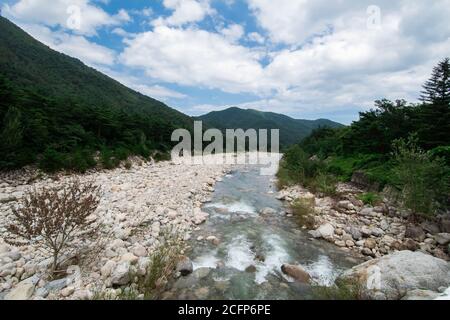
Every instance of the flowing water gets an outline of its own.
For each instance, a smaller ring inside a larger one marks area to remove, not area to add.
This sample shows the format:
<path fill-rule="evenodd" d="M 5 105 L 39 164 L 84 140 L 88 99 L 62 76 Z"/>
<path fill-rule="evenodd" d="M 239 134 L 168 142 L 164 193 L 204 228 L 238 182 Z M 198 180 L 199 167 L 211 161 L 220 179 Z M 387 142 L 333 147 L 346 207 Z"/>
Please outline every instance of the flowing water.
<path fill-rule="evenodd" d="M 277 199 L 273 176 L 262 176 L 257 165 L 239 169 L 224 177 L 223 181 L 218 183 L 210 203 L 205 204 L 203 210 L 210 214 L 210 218 L 192 238 L 190 245 L 192 249 L 188 254 L 194 265 L 194 271 L 190 276 L 178 278 L 171 286 L 172 298 L 185 299 L 312 299 L 311 286 L 297 283 L 281 272 L 281 265 L 285 263 L 300 265 L 310 274 L 315 284 L 326 286 L 332 285 L 341 272 L 360 262 L 334 246 L 321 240 L 311 240 L 306 231 L 300 229 L 293 219 L 286 217 L 284 204 Z M 217 246 L 207 241 L 197 241 L 196 237 L 201 236 L 214 236 L 221 240 Z M 261 215 L 260 210 L 271 207 L 275 211 Z"/>

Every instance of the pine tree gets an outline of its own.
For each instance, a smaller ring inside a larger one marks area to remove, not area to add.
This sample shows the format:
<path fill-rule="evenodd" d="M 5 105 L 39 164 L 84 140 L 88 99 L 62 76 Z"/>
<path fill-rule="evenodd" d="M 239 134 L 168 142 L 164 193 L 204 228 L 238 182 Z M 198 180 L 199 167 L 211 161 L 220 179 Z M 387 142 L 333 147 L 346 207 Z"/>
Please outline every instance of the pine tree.
<path fill-rule="evenodd" d="M 431 78 L 424 84 L 424 91 L 422 92 L 421 99 L 424 103 L 431 104 L 443 104 L 450 105 L 450 58 L 446 58 L 440 62 L 433 70 Z"/>

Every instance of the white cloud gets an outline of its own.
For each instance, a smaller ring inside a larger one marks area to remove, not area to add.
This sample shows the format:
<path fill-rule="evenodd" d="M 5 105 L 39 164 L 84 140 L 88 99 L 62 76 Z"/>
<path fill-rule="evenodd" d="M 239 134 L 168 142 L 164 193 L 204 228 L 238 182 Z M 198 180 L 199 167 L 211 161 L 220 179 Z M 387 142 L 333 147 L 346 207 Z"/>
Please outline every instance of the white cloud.
<path fill-rule="evenodd" d="M 130 17 L 126 11 L 122 9 L 115 15 L 110 15 L 102 9 L 92 4 L 90 0 L 55 0 L 51 1 L 45 0 L 20 0 L 12 5 L 3 5 L 3 11 L 6 16 L 10 17 L 16 21 L 27 23 L 43 24 L 47 26 L 54 27 L 58 26 L 66 30 L 71 30 L 76 33 L 86 35 L 95 35 L 98 28 L 109 26 L 116 26 L 121 24 L 130 20 Z"/>
<path fill-rule="evenodd" d="M 53 49 L 79 59 L 88 65 L 92 66 L 103 65 L 114 65 L 116 58 L 116 54 L 113 50 L 89 41 L 85 37 L 77 35 L 73 35 L 62 32 L 54 32 L 47 27 L 35 24 L 20 24 L 21 27 L 35 38 Z"/>
<path fill-rule="evenodd" d="M 256 32 L 252 32 L 248 35 L 248 39 L 253 42 L 260 44 L 264 44 L 266 40 L 265 39 L 262 35 Z"/>
<path fill-rule="evenodd" d="M 219 34 L 196 29 L 187 29 L 171 28 L 164 26 L 160 26 L 151 31 L 139 34 L 133 39 L 125 40 L 127 46 L 119 58 L 127 66 L 141 68 L 150 76 L 154 78 L 183 85 L 220 89 L 226 92 L 233 92 L 254 91 L 260 88 L 263 75 L 263 69 L 258 61 L 259 53 L 239 45 L 230 42 L 223 36 Z"/>
<path fill-rule="evenodd" d="M 173 26 L 181 26 L 187 23 L 198 22 L 203 20 L 208 14 L 212 14 L 214 11 L 210 6 L 209 0 L 164 0 L 163 2 L 164 6 L 168 9 L 173 10 L 172 15 L 166 18 L 161 17 L 153 21 L 153 25 L 158 26 L 162 25 Z"/>
<path fill-rule="evenodd" d="M 241 25 L 237 24 L 233 24 L 229 26 L 220 30 L 220 32 L 228 41 L 232 42 L 236 42 L 240 40 L 243 37 L 244 33 L 244 29 Z"/>

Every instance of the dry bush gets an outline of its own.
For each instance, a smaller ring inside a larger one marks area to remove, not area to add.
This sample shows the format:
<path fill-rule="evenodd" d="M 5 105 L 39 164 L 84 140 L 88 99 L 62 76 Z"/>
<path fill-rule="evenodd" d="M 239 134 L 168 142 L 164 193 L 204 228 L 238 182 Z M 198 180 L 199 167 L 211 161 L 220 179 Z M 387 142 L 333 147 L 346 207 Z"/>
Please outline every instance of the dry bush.
<path fill-rule="evenodd" d="M 304 226 L 310 229 L 314 228 L 315 223 L 314 214 L 315 216 L 314 207 L 310 200 L 298 198 L 291 205 L 291 207 L 294 217 L 299 225 L 303 227 Z"/>
<path fill-rule="evenodd" d="M 8 228 L 9 235 L 6 241 L 11 244 L 20 246 L 32 244 L 43 250 L 53 258 L 51 271 L 56 274 L 58 266 L 58 260 L 62 253 L 72 245 L 73 240 L 87 240 L 98 230 L 94 225 L 95 220 L 89 218 L 99 205 L 99 188 L 91 183 L 81 184 L 79 180 L 73 180 L 61 187 L 44 188 L 40 190 L 35 189 L 26 194 L 18 208 L 12 208 L 14 216 L 14 221 Z"/>

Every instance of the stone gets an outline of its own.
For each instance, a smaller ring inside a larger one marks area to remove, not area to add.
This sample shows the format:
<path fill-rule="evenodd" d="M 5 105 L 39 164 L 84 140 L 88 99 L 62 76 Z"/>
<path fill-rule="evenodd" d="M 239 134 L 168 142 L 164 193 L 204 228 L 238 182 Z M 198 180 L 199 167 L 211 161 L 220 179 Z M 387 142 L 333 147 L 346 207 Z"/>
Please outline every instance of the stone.
<path fill-rule="evenodd" d="M 387 231 L 389 228 L 389 222 L 388 224 L 387 220 L 383 219 L 380 223 L 380 227 L 383 231 Z"/>
<path fill-rule="evenodd" d="M 248 266 L 245 270 L 245 272 L 250 273 L 254 273 L 258 270 L 257 269 L 254 265 L 252 265 Z"/>
<path fill-rule="evenodd" d="M 121 261 L 124 262 L 128 262 L 133 265 L 137 263 L 138 261 L 138 257 L 137 257 L 133 254 L 129 252 L 121 256 Z"/>
<path fill-rule="evenodd" d="M 217 246 L 218 245 L 220 244 L 220 240 L 216 237 L 214 236 L 210 236 L 206 238 L 206 240 Z"/>
<path fill-rule="evenodd" d="M 426 300 L 433 300 L 440 296 L 440 293 L 431 291 L 429 290 L 425 290 L 415 289 L 417 290 L 412 290 L 407 292 L 407 294 L 401 299 L 404 300 L 411 300 L 415 301 Z"/>
<path fill-rule="evenodd" d="M 320 232 L 316 230 L 311 230 L 307 232 L 309 233 L 308 234 L 314 238 L 315 239 L 320 238 L 321 236 Z"/>
<path fill-rule="evenodd" d="M 355 243 L 351 240 L 347 240 L 346 242 L 345 240 L 345 244 L 347 247 L 351 247 L 350 248 L 355 246 Z"/>
<path fill-rule="evenodd" d="M 31 282 L 25 280 L 17 285 L 16 287 L 7 294 L 5 295 L 4 300 L 26 300 L 30 299 L 33 294 L 35 289 L 35 285 Z"/>
<path fill-rule="evenodd" d="M 109 277 L 116 266 L 116 262 L 109 260 L 109 262 L 108 260 L 102 268 L 101 266 L 100 272 L 101 274 L 104 278 Z"/>
<path fill-rule="evenodd" d="M 371 236 L 372 234 L 372 230 L 368 226 L 364 226 L 361 228 L 361 232 L 362 236 L 366 238 Z"/>
<path fill-rule="evenodd" d="M 127 261 L 123 261 L 116 266 L 112 272 L 111 277 L 111 284 L 116 285 L 125 285 L 129 283 L 131 279 L 130 278 L 130 271 L 131 263 Z"/>
<path fill-rule="evenodd" d="M 316 231 L 319 233 L 322 238 L 328 238 L 333 236 L 334 234 L 334 227 L 329 223 L 328 223 L 321 225 Z"/>
<path fill-rule="evenodd" d="M 359 215 L 364 216 L 372 216 L 373 214 L 373 208 L 366 208 L 368 207 L 364 208 L 359 212 Z"/>
<path fill-rule="evenodd" d="M 177 263 L 176 270 L 178 273 L 179 271 L 182 276 L 186 276 L 192 273 L 193 271 L 193 264 L 191 260 L 187 257 L 185 256 L 180 259 L 181 260 Z"/>
<path fill-rule="evenodd" d="M 209 214 L 200 210 L 198 207 L 197 210 L 194 211 L 194 214 L 193 221 L 195 225 L 199 225 L 205 222 L 209 216 Z"/>
<path fill-rule="evenodd" d="M 421 252 L 399 251 L 364 263 L 344 272 L 339 280 L 355 281 L 361 285 L 365 292 L 370 296 L 374 296 L 375 293 L 381 294 L 385 299 L 398 299 L 399 295 L 406 292 L 418 289 L 436 291 L 443 286 L 450 286 L 450 265 L 445 261 Z M 369 288 L 367 287 L 368 281 L 378 274 L 381 275 L 379 285 Z"/>
<path fill-rule="evenodd" d="M 197 298 L 201 300 L 206 300 L 208 298 L 209 292 L 209 288 L 205 287 L 200 288 L 196 289 L 194 293 Z"/>
<path fill-rule="evenodd" d="M 49 292 L 49 290 L 48 290 L 44 287 L 37 289 L 35 293 L 35 294 L 37 297 L 46 298 L 48 296 Z"/>
<path fill-rule="evenodd" d="M 140 244 L 135 244 L 131 251 L 132 251 L 133 254 L 138 257 L 143 257 L 147 256 L 147 251 L 145 247 Z"/>
<path fill-rule="evenodd" d="M 371 249 L 367 248 L 363 248 L 361 252 L 363 255 L 371 257 L 375 257 L 375 256 L 374 252 Z"/>
<path fill-rule="evenodd" d="M 53 280 L 45 285 L 45 290 L 46 288 L 49 292 L 58 291 L 59 291 L 66 287 L 68 284 L 68 280 L 67 278 L 63 278 L 61 279 Z"/>
<path fill-rule="evenodd" d="M 347 200 L 342 200 L 344 201 L 340 201 L 337 203 L 337 207 L 342 209 L 349 210 L 354 210 L 355 208 L 355 207 L 351 202 Z"/>
<path fill-rule="evenodd" d="M 417 251 L 420 247 L 420 246 L 417 242 L 412 239 L 407 239 L 403 242 L 403 244 L 402 246 L 404 250 Z"/>
<path fill-rule="evenodd" d="M 421 226 L 409 225 L 406 228 L 405 234 L 405 238 L 407 238 L 412 239 L 416 241 L 421 242 L 426 238 L 426 235 Z"/>
<path fill-rule="evenodd" d="M 342 240 L 337 240 L 336 242 L 335 240 L 335 245 L 341 247 L 346 247 L 346 242 Z"/>
<path fill-rule="evenodd" d="M 384 231 L 380 228 L 374 227 L 372 228 L 371 229 L 371 235 L 375 236 L 376 237 L 382 237 L 384 235 Z"/>
<path fill-rule="evenodd" d="M 434 237 L 437 243 L 444 246 L 450 243 L 450 233 L 438 233 L 440 234 L 436 234 Z"/>
<path fill-rule="evenodd" d="M 446 261 L 449 261 L 450 257 L 442 250 L 439 248 L 437 248 L 432 251 L 434 252 L 432 252 L 435 257 L 442 259 Z"/>
<path fill-rule="evenodd" d="M 281 271 L 285 274 L 291 277 L 297 281 L 297 282 L 304 283 L 309 283 L 311 279 L 311 276 L 303 269 L 300 266 L 287 264 L 283 264 L 281 267 Z"/>
<path fill-rule="evenodd" d="M 440 222 L 440 231 L 444 233 L 450 233 L 450 219 L 442 219 Z"/>
<path fill-rule="evenodd" d="M 428 221 L 424 222 L 420 225 L 424 231 L 433 235 L 440 233 L 440 229 L 438 224 L 437 224 L 433 222 Z"/>
<path fill-rule="evenodd" d="M 69 286 L 60 291 L 61 296 L 66 297 L 68 297 L 74 293 L 75 289 L 73 286 Z"/>
<path fill-rule="evenodd" d="M 277 211 L 275 209 L 267 207 L 268 208 L 262 208 L 264 209 L 260 210 L 260 214 L 265 215 L 273 215 L 277 213 Z"/>
<path fill-rule="evenodd" d="M 377 243 L 375 239 L 369 238 L 365 240 L 364 246 L 367 248 L 371 249 L 375 249 L 377 245 Z"/>
<path fill-rule="evenodd" d="M 346 230 L 350 235 L 351 233 L 352 238 L 357 241 L 362 239 L 362 235 L 360 231 L 356 227 L 352 226 L 346 229 L 348 230 Z"/>

